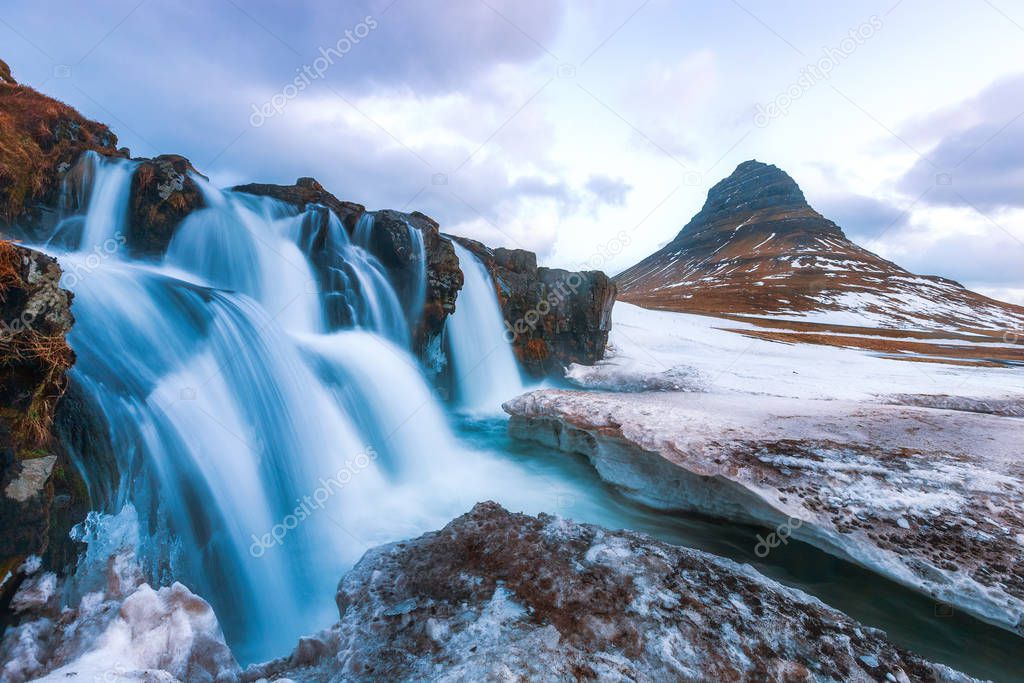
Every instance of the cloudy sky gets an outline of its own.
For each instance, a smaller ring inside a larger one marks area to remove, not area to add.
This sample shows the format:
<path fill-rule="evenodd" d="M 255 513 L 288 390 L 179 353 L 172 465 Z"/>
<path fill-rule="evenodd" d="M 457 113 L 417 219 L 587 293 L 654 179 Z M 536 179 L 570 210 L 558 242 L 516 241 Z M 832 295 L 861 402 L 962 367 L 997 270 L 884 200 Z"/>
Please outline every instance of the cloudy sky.
<path fill-rule="evenodd" d="M 587 264 L 617 273 L 668 241 L 702 205 L 707 189 L 747 158 L 780 165 L 800 183 L 811 203 L 864 245 L 914 271 L 952 277 L 988 294 L 1024 302 L 1024 5 L 1018 0 L 891 0 L 844 3 L 744 0 L 709 3 L 662 0 L 369 0 L 340 3 L 224 0 L 64 2 L 5 0 L 0 13 L 0 50 L 17 78 L 110 125 L 136 156 L 180 152 L 221 186 L 251 181 L 288 183 L 311 174 L 340 197 L 378 208 L 420 209 L 436 218 L 447 231 L 473 236 L 492 245 L 530 248 L 548 264 L 573 267 Z"/>

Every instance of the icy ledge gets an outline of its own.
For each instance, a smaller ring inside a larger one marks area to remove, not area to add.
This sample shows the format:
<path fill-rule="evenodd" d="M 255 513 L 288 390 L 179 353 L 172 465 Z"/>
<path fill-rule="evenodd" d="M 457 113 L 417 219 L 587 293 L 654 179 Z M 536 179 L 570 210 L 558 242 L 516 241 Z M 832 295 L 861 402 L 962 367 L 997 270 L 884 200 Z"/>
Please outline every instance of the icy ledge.
<path fill-rule="evenodd" d="M 76 608 L 61 607 L 60 594 L 67 589 L 52 572 L 40 572 L 38 558 L 30 558 L 20 571 L 26 576 L 12 602 L 13 611 L 21 617 L 19 625 L 7 629 L 0 641 L 0 683 L 20 683 L 24 681 L 117 683 L 131 681 L 154 683 L 184 681 L 228 683 L 238 680 L 239 668 L 225 642 L 216 617 L 209 604 L 178 582 L 155 590 L 146 583 L 130 549 L 108 558 L 102 588 L 84 595 Z"/>
<path fill-rule="evenodd" d="M 698 551 L 667 545 L 633 532 L 611 532 L 543 514 L 538 517 L 510 513 L 494 503 L 482 503 L 438 532 L 371 550 L 341 582 L 337 596 L 341 620 L 336 626 L 302 641 L 291 657 L 246 670 L 246 680 L 286 678 L 303 681 L 444 680 L 608 680 L 612 681 L 719 680 L 967 681 L 972 679 L 941 665 L 929 663 L 889 642 L 882 632 L 862 626 L 804 593 L 781 586 L 748 567 Z"/>
<path fill-rule="evenodd" d="M 587 456 L 602 478 L 646 504 L 661 509 L 695 511 L 775 529 L 783 525 L 793 536 L 1008 630 L 1024 635 L 1024 575 L 1017 560 L 1024 554 L 1024 465 L 1019 458 L 1019 445 L 1024 442 L 1024 420 L 955 411 L 834 401 L 813 401 L 759 396 L 686 393 L 649 393 L 627 394 L 540 390 L 505 403 L 513 435 Z"/>

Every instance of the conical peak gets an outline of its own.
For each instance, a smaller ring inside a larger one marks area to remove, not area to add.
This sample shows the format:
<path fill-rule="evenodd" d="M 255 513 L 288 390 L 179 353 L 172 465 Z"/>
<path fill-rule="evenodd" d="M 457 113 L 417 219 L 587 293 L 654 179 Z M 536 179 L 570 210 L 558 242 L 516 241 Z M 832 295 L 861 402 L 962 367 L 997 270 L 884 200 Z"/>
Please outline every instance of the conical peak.
<path fill-rule="evenodd" d="M 797 184 L 787 173 L 775 166 L 754 160 L 741 163 L 732 174 L 715 185 L 709 192 L 702 213 L 713 214 L 724 212 L 750 211 L 768 208 L 803 208 L 808 207 L 805 197 Z"/>

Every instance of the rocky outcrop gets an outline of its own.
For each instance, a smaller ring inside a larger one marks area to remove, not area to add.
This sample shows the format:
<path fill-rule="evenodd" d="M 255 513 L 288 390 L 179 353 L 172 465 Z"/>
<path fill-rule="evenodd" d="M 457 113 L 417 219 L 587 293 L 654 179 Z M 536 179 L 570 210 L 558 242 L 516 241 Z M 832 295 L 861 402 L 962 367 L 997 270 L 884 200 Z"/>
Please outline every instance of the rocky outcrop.
<path fill-rule="evenodd" d="M 13 77 L 6 61 L 0 60 L 0 83 L 13 85 L 17 85 L 17 81 Z"/>
<path fill-rule="evenodd" d="M 942 665 L 934 665 L 890 643 L 882 632 L 863 626 L 800 591 L 781 586 L 745 566 L 698 551 L 667 545 L 635 532 L 615 532 L 546 515 L 535 517 L 510 513 L 494 503 L 481 503 L 440 531 L 371 550 L 341 582 L 336 596 L 341 620 L 334 627 L 301 641 L 291 657 L 247 669 L 243 680 L 287 678 L 304 681 L 441 680 L 557 680 L 962 681 L 973 680 Z"/>
<path fill-rule="evenodd" d="M 841 317 L 846 324 L 919 329 L 995 329 L 1001 333 L 1024 325 L 1024 307 L 992 300 L 945 278 L 916 275 L 850 241 L 838 225 L 811 208 L 796 182 L 778 167 L 752 160 L 740 164 L 731 175 L 710 188 L 704 206 L 666 246 L 616 276 L 620 299 L 648 308 L 716 314 L 781 314 L 831 322 Z"/>
<path fill-rule="evenodd" d="M 15 82 L 6 64 L 0 63 L 0 176 L 0 224 L 13 228 L 15 224 L 23 234 L 36 234 L 53 226 L 62 175 L 86 149 L 109 155 L 123 155 L 117 148 L 117 137 L 104 125 L 87 119 L 69 106 L 43 95 L 31 88 Z"/>
<path fill-rule="evenodd" d="M 460 237 L 452 237 L 480 258 L 492 275 L 506 326 L 506 334 L 523 368 L 532 376 L 559 375 L 571 363 L 590 365 L 603 358 L 611 325 L 611 313 L 616 294 L 615 284 L 601 271 L 574 272 L 537 266 L 536 255 L 526 250 L 491 249 L 476 241 Z"/>
<path fill-rule="evenodd" d="M 9 242 L 0 242 L 0 529 L 0 583 L 28 554 L 47 555 L 54 566 L 63 567 L 67 561 L 67 531 L 84 513 L 88 500 L 77 471 L 53 435 L 54 417 L 67 384 L 66 373 L 75 360 L 65 338 L 74 321 L 70 311 L 71 294 L 59 287 L 61 270 L 53 258 Z"/>
<path fill-rule="evenodd" d="M 151 159 L 140 159 L 132 177 L 128 222 L 129 234 L 125 236 L 127 249 L 135 257 L 159 258 L 163 255 L 177 227 L 188 214 L 204 204 L 201 191 L 193 177 L 195 175 L 205 178 L 194 168 L 189 160 L 179 155 L 161 155 Z"/>
<path fill-rule="evenodd" d="M 316 180 L 310 177 L 297 178 L 294 185 L 287 186 L 283 185 L 253 183 L 232 187 L 233 191 L 262 196 L 267 196 L 294 206 L 302 212 L 309 204 L 319 204 L 325 206 L 337 215 L 347 229 L 352 230 L 356 221 L 366 211 L 362 205 L 340 200 L 328 191 Z"/>
<path fill-rule="evenodd" d="M 302 212 L 312 205 L 321 205 L 333 212 L 352 237 L 360 217 L 367 216 L 372 218 L 368 234 L 360 237 L 366 241 L 364 245 L 382 264 L 401 299 L 409 304 L 418 289 L 416 279 L 425 276 L 420 269 L 420 255 L 410 230 L 417 230 L 422 238 L 426 286 L 423 294 L 422 313 L 413 330 L 413 343 L 420 356 L 425 358 L 427 349 L 440 338 L 446 317 L 454 311 L 456 298 L 464 280 L 450 240 L 439 232 L 438 222 L 419 212 L 406 213 L 388 209 L 368 213 L 362 205 L 338 199 L 313 178 L 299 178 L 294 185 L 252 184 L 235 186 L 234 191 L 274 198 L 294 206 Z M 307 227 L 303 240 L 321 278 L 321 288 L 325 291 L 333 285 L 328 281 L 330 269 L 342 267 L 328 254 L 323 253 L 328 243 L 328 232 L 323 219 Z"/>
<path fill-rule="evenodd" d="M 397 290 L 409 300 L 409 293 L 417 287 L 412 277 L 422 277 L 415 265 L 419 257 L 410 232 L 410 228 L 421 233 L 425 259 L 426 287 L 421 318 L 414 332 L 414 344 L 422 357 L 443 332 L 445 319 L 455 310 L 458 293 L 462 288 L 464 277 L 450 239 L 440 233 L 438 223 L 428 216 L 419 212 L 405 213 L 392 210 L 373 211 L 373 228 L 368 240 L 368 248 L 385 266 Z"/>
<path fill-rule="evenodd" d="M 1007 558 L 1020 556 L 1024 534 L 1024 476 L 1017 451 L 1024 438 L 1024 423 L 1016 419 L 960 411 L 754 396 L 674 392 L 626 394 L 546 390 L 533 392 L 506 403 L 513 435 L 588 457 L 601 477 L 653 508 L 687 510 L 775 529 L 784 525 L 792 536 L 1010 631 L 1024 635 L 1024 572 Z"/>

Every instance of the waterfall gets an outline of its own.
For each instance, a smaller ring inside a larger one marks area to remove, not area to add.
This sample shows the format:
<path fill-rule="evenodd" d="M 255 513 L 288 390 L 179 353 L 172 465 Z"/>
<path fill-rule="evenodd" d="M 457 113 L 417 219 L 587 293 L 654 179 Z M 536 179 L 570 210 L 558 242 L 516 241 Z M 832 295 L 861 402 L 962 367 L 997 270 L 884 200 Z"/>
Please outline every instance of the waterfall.
<path fill-rule="evenodd" d="M 222 193 L 221 197 L 208 207 L 194 211 L 182 222 L 168 247 L 164 263 L 170 266 L 191 272 L 213 287 L 234 290 L 248 295 L 260 302 L 266 310 L 288 330 L 315 332 L 324 328 L 320 315 L 319 288 L 311 265 L 297 244 L 303 221 L 295 209 L 269 198 L 237 193 Z"/>
<path fill-rule="evenodd" d="M 125 241 L 126 229 L 125 224 L 130 196 L 131 179 L 138 164 L 130 160 L 105 157 L 90 150 L 83 153 L 76 165 L 66 175 L 62 182 L 60 205 L 62 220 L 58 225 L 50 242 L 56 246 L 110 255 L 119 252 Z"/>
<path fill-rule="evenodd" d="M 323 305 L 329 331 L 345 327 L 354 327 L 375 332 L 408 349 L 411 339 L 410 326 L 394 288 L 388 278 L 387 272 L 380 262 L 368 249 L 368 230 L 372 230 L 372 220 L 367 221 L 365 213 L 356 226 L 355 244 L 349 237 L 337 216 L 324 206 L 317 205 L 307 208 L 298 243 L 318 271 Z"/>
<path fill-rule="evenodd" d="M 244 663 L 285 654 L 299 637 L 326 626 L 337 617 L 332 600 L 339 577 L 370 547 L 433 529 L 478 500 L 495 498 L 514 475 L 508 464 L 480 453 L 468 454 L 452 433 L 447 416 L 409 350 L 410 317 L 418 317 L 426 284 L 406 280 L 402 297 L 375 256 L 348 235 L 336 216 L 319 205 L 300 210 L 273 199 L 217 190 L 200 179 L 206 207 L 194 211 L 180 224 L 161 262 L 134 261 L 119 253 L 96 252 L 93 239 L 126 234 L 126 198 L 131 182 L 131 164 L 88 157 L 80 197 L 62 223 L 64 238 L 47 243 L 65 270 L 64 285 L 73 290 L 76 322 L 68 339 L 78 358 L 69 378 L 105 422 L 113 463 L 90 463 L 93 452 L 72 454 L 84 470 L 93 503 L 111 514 L 130 507 L 139 527 L 138 556 L 154 584 L 180 580 L 212 603 L 237 657 Z M 457 364 L 468 370 L 467 397 L 478 397 L 481 376 L 495 397 L 511 395 L 519 377 L 502 335 L 492 287 L 479 262 L 466 255 L 468 287 L 459 299 L 460 317 L 448 334 L 461 349 Z M 426 279 L 422 237 L 411 226 L 415 278 Z M 477 358 L 464 348 L 493 340 L 501 341 L 493 356 Z M 537 485 L 515 485 L 516 495 L 536 496 Z M 106 481 L 100 470 L 117 472 L 117 482 Z M 495 358 L 512 364 L 494 373 Z M 69 239 L 75 227 L 84 229 L 80 240 Z M 374 227 L 368 218 L 363 237 Z"/>
<path fill-rule="evenodd" d="M 498 411 L 501 403 L 523 391 L 521 376 L 511 347 L 505 336 L 505 326 L 493 282 L 487 269 L 481 261 L 465 247 L 452 241 L 464 276 L 464 283 L 457 299 L 455 312 L 446 322 L 447 341 L 450 348 L 458 403 L 464 408 L 477 411 Z"/>
<path fill-rule="evenodd" d="M 422 232 L 403 219 L 409 242 L 409 259 L 413 267 L 410 279 L 399 293 L 404 303 L 405 318 L 413 325 L 421 318 L 426 297 L 426 249 Z M 367 211 L 358 219 L 353 231 L 353 242 L 369 252 L 373 252 L 372 237 L 375 225 L 375 215 Z"/>
<path fill-rule="evenodd" d="M 69 339 L 79 358 L 70 376 L 105 419 L 120 478 L 112 496 L 108 487 L 90 492 L 112 512 L 134 505 L 141 529 L 139 555 L 154 581 L 181 580 L 211 601 L 240 659 L 247 661 L 285 652 L 299 636 L 330 623 L 334 615 L 332 597 L 339 576 L 374 542 L 391 539 L 396 525 L 423 530 L 412 510 L 380 517 L 381 499 L 424 466 L 412 444 L 452 442 L 445 419 L 408 350 L 408 328 L 396 295 L 376 259 L 349 241 L 336 216 L 326 223 L 335 265 L 344 275 L 338 289 L 356 313 L 350 330 L 327 334 L 322 274 L 308 254 L 311 225 L 324 216 L 317 206 L 303 212 L 275 200 L 203 187 L 207 207 L 192 212 L 178 228 L 161 264 L 98 257 L 91 251 L 93 239 L 125 231 L 124 201 L 132 178 L 125 163 L 87 159 L 85 215 L 72 216 L 85 230 L 75 249 L 58 254 L 73 290 L 76 322 Z M 387 369 L 384 384 L 365 375 Z M 51 248 L 73 242 L 50 240 Z M 76 457 L 88 469 L 87 453 Z"/>

